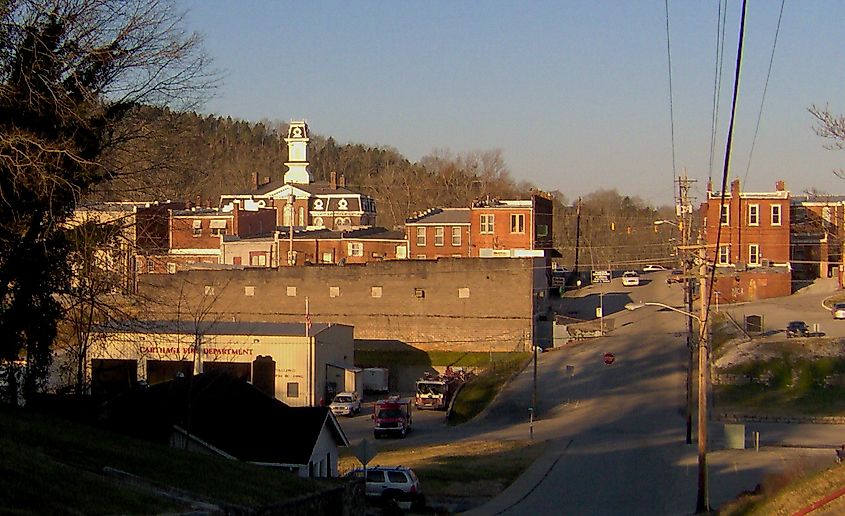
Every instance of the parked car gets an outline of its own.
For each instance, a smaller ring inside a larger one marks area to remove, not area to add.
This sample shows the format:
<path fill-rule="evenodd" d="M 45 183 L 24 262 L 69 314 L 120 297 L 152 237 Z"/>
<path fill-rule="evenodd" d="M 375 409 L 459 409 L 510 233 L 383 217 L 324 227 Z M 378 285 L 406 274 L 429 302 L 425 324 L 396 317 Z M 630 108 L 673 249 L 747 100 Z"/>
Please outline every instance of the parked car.
<path fill-rule="evenodd" d="M 365 493 L 368 498 L 386 502 L 394 502 L 401 508 L 411 510 L 412 506 L 421 507 L 425 505 L 424 498 L 418 479 L 415 474 L 410 468 L 399 466 L 392 467 L 384 466 L 366 467 L 366 488 Z M 362 478 L 364 474 L 364 468 L 358 468 L 347 473 L 346 478 Z"/>
<path fill-rule="evenodd" d="M 655 264 L 648 264 L 650 265 L 646 265 L 643 269 L 643 272 L 654 272 L 667 270 L 664 266 Z"/>
<path fill-rule="evenodd" d="M 834 319 L 845 319 L 845 303 L 837 303 L 833 306 L 832 313 Z"/>
<path fill-rule="evenodd" d="M 638 286 L 640 283 L 640 279 L 638 273 L 634 271 L 627 271 L 623 273 L 622 280 L 622 284 L 625 286 Z"/>
<path fill-rule="evenodd" d="M 795 337 L 806 337 L 809 333 L 809 328 L 804 321 L 792 321 L 788 323 L 786 330 L 786 338 Z"/>
<path fill-rule="evenodd" d="M 353 416 L 361 411 L 361 400 L 357 393 L 353 392 L 341 392 L 335 396 L 330 405 L 330 410 L 336 415 L 340 415 Z"/>
<path fill-rule="evenodd" d="M 681 283 L 685 281 L 684 275 L 684 271 L 681 269 L 673 269 L 670 274 L 667 278 L 667 284 L 670 285 L 674 283 Z"/>

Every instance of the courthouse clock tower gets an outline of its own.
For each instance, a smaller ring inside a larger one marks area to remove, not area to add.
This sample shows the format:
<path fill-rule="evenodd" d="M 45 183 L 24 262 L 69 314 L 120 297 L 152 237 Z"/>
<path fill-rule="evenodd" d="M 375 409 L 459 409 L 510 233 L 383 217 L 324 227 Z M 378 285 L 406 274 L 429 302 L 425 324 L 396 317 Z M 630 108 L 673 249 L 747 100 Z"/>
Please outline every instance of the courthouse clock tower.
<path fill-rule="evenodd" d="M 304 120 L 292 120 L 289 125 L 287 137 L 284 138 L 288 148 L 288 160 L 285 164 L 288 169 L 284 176 L 284 184 L 309 184 L 313 182 L 313 177 L 311 173 L 307 168 L 309 164 L 307 160 L 307 145 L 309 141 L 308 132 L 308 126 Z"/>

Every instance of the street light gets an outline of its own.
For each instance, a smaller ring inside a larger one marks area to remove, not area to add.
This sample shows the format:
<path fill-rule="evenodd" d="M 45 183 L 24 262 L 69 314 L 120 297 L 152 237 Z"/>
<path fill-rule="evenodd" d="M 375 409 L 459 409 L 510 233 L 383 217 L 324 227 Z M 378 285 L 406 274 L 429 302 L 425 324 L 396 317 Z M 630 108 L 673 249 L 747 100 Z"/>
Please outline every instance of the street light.
<path fill-rule="evenodd" d="M 632 311 L 647 306 L 658 306 L 679 313 L 699 322 L 699 338 L 698 353 L 699 363 L 698 386 L 698 483 L 696 513 L 709 512 L 709 490 L 706 458 L 707 450 L 707 406 L 708 372 L 708 355 L 706 321 L 706 315 L 707 305 L 704 301 L 704 287 L 702 283 L 702 291 L 701 316 L 658 302 L 635 302 L 626 304 L 625 309 Z"/>

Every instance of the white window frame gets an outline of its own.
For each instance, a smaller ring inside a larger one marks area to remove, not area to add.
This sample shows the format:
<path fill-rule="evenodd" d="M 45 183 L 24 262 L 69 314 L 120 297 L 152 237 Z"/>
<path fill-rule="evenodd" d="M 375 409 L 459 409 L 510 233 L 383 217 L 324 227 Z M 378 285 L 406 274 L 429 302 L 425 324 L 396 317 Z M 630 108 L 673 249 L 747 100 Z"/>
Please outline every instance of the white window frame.
<path fill-rule="evenodd" d="M 724 244 L 719 247 L 717 254 L 717 265 L 730 265 L 730 244 Z"/>
<path fill-rule="evenodd" d="M 771 226 L 782 226 L 782 210 L 780 204 L 772 204 L 771 207 Z"/>
<path fill-rule="evenodd" d="M 730 223 L 730 205 L 726 204 L 722 204 L 720 210 L 720 225 L 724 226 L 728 226 Z"/>
<path fill-rule="evenodd" d="M 518 213 L 510 214 L 510 233 L 515 234 L 525 234 L 525 214 Z"/>
<path fill-rule="evenodd" d="M 441 226 L 438 226 L 434 228 L 435 230 L 434 241 L 434 245 L 440 247 L 444 246 L 445 238 L 445 228 Z"/>
<path fill-rule="evenodd" d="M 760 213 L 759 204 L 749 204 L 748 207 L 748 226 L 760 226 Z"/>
<path fill-rule="evenodd" d="M 383 294 L 383 287 L 381 286 L 372 286 L 371 289 L 371 297 L 374 298 L 381 298 Z"/>
<path fill-rule="evenodd" d="M 348 256 L 353 257 L 359 257 L 363 256 L 363 242 L 348 242 Z"/>
<path fill-rule="evenodd" d="M 461 247 L 461 227 L 451 227 L 451 245 L 454 247 Z"/>
<path fill-rule="evenodd" d="M 421 226 L 416 228 L 416 245 L 419 247 L 426 247 L 426 227 Z"/>
<path fill-rule="evenodd" d="M 494 218 L 494 214 L 480 214 L 480 234 L 494 234 L 494 224 L 495 220 Z"/>
<path fill-rule="evenodd" d="M 761 261 L 759 244 L 749 244 L 748 249 L 748 266 L 761 266 Z"/>

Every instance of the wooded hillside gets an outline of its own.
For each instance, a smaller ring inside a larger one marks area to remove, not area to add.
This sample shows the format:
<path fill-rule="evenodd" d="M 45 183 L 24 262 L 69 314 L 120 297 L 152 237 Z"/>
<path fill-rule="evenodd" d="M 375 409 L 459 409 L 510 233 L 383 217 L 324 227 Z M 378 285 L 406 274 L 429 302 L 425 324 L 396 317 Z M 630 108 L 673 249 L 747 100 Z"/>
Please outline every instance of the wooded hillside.
<path fill-rule="evenodd" d="M 220 194 L 251 189 L 253 173 L 260 179 L 279 180 L 284 175 L 287 150 L 281 136 L 287 131 L 284 123 L 267 121 L 257 123 L 192 113 L 168 113 L 164 122 L 151 122 L 137 129 L 149 137 L 137 144 L 134 155 L 125 155 L 124 167 L 114 173 L 114 180 L 98 194 L 99 198 L 112 200 L 183 199 L 216 205 Z M 489 196 L 504 199 L 526 199 L 535 185 L 513 179 L 500 151 L 490 150 L 457 155 L 446 151 L 436 151 L 412 163 L 394 148 L 352 144 L 340 144 L 332 138 L 313 134 L 309 152 L 310 169 L 316 180 L 328 180 L 331 171 L 344 175 L 349 188 L 371 195 L 376 201 L 379 225 L 391 228 L 400 227 L 413 212 L 433 207 L 468 207 L 473 200 Z M 583 266 L 620 267 L 670 259 L 669 228 L 654 231 L 653 220 L 674 216 L 671 208 L 659 209 L 649 206 L 638 198 L 625 196 L 614 190 L 599 190 L 583 198 L 581 210 L 580 262 Z M 561 190 L 549 192 L 555 200 L 555 241 L 567 264 L 574 263 L 576 235 L 576 199 L 568 199 L 565 193 L 567 183 L 579 179 L 560 177 Z"/>

